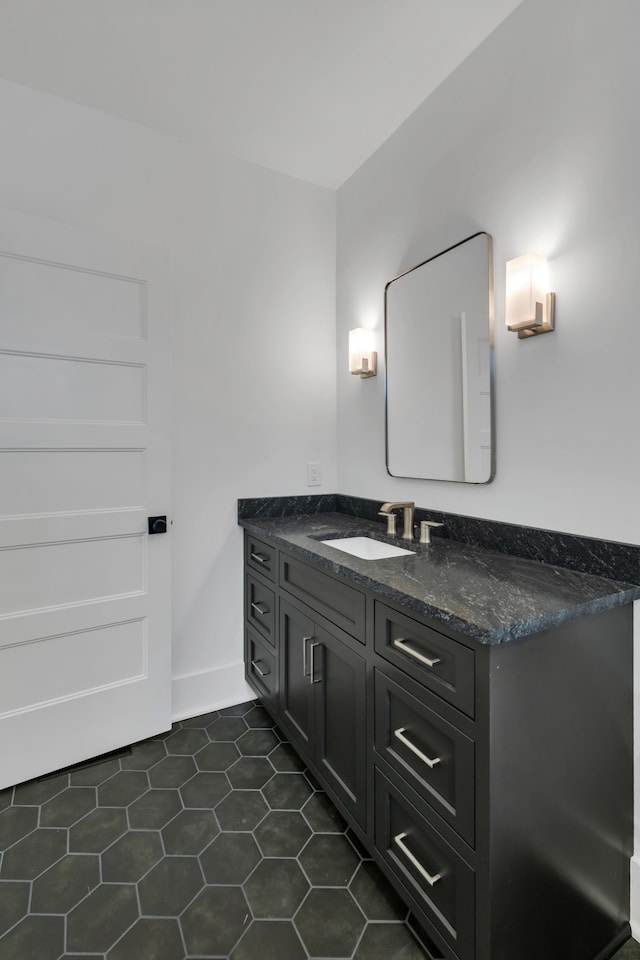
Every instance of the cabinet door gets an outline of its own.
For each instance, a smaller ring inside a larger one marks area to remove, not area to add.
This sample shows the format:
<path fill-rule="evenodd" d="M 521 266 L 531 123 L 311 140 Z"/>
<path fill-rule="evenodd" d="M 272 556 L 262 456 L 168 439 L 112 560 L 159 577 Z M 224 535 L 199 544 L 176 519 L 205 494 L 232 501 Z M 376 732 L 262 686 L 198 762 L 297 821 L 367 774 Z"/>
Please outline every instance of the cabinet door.
<path fill-rule="evenodd" d="M 309 665 L 315 698 L 315 759 L 319 769 L 342 801 L 361 825 L 365 826 L 366 800 L 366 665 L 363 659 L 340 640 L 316 625 L 314 643 L 310 646 Z"/>
<path fill-rule="evenodd" d="M 310 646 L 314 639 L 314 624 L 310 619 L 282 600 L 280 606 L 280 717 L 283 725 L 296 744 L 310 753 L 312 749 L 313 713 L 313 701 L 314 689 L 311 683 L 309 662 L 310 658 Z"/>

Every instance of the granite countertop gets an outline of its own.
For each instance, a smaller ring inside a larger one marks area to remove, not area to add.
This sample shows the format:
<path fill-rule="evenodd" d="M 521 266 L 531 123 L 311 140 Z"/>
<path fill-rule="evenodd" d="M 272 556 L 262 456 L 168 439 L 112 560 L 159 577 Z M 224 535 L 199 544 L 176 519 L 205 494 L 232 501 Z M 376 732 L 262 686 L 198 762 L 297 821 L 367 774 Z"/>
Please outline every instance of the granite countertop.
<path fill-rule="evenodd" d="M 549 564 L 493 551 L 433 535 L 430 546 L 385 536 L 386 524 L 337 513 L 323 513 L 271 518 L 246 518 L 239 521 L 250 533 L 345 578 L 355 586 L 365 587 L 482 643 L 495 644 L 526 636 L 580 617 L 640 599 L 640 587 Z M 321 543 L 322 538 L 374 534 L 376 538 L 415 551 L 415 555 L 373 561 L 360 559 Z"/>

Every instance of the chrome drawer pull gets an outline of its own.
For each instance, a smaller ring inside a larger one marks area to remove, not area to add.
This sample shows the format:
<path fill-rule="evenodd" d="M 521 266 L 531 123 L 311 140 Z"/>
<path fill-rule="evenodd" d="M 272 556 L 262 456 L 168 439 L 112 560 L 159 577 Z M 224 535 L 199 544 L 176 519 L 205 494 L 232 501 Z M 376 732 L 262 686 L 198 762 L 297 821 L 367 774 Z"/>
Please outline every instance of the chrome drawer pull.
<path fill-rule="evenodd" d="M 258 562 L 262 564 L 266 563 L 268 561 L 268 557 L 259 553 L 251 552 L 250 556 L 253 560 Z"/>
<path fill-rule="evenodd" d="M 309 676 L 309 671 L 307 659 L 307 643 L 315 638 L 312 636 L 305 636 L 302 638 L 303 650 L 303 676 L 305 677 Z"/>
<path fill-rule="evenodd" d="M 255 671 L 261 677 L 265 677 L 269 675 L 271 671 L 261 669 L 260 665 L 261 661 L 257 660 L 252 660 L 251 665 Z"/>
<path fill-rule="evenodd" d="M 430 875 L 427 871 L 420 863 L 417 859 L 409 850 L 403 842 L 404 838 L 408 835 L 405 833 L 400 833 L 394 837 L 394 841 L 402 852 L 418 871 L 430 886 L 434 886 L 442 877 L 442 874 Z"/>
<path fill-rule="evenodd" d="M 321 681 L 322 677 L 316 681 L 315 676 L 315 648 L 322 645 L 320 643 L 316 642 L 311 644 L 310 649 L 311 653 L 310 662 L 310 680 L 311 684 L 319 683 Z"/>
<path fill-rule="evenodd" d="M 406 728 L 399 728 L 394 731 L 394 736 L 409 749 L 423 762 L 431 768 L 432 768 L 441 762 L 441 758 L 437 757 L 432 759 L 427 756 L 404 735 Z"/>
<path fill-rule="evenodd" d="M 251 606 L 259 615 L 263 616 L 270 612 L 268 607 L 261 603 L 251 602 Z"/>
<path fill-rule="evenodd" d="M 407 643 L 403 638 L 398 638 L 393 641 L 394 646 L 415 659 L 429 667 L 433 667 L 437 664 L 441 662 L 441 658 L 430 658 L 426 657 L 407 645 Z"/>

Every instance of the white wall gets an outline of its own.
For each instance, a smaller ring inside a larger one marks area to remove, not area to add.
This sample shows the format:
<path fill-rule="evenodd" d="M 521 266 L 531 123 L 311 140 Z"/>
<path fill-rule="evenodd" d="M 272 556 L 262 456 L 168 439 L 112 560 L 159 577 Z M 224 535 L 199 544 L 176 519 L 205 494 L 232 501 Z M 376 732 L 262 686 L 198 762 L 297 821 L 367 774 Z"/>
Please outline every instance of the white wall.
<path fill-rule="evenodd" d="M 307 493 L 305 462 L 321 461 L 324 483 L 313 492 L 334 492 L 336 483 L 335 344 L 335 193 L 220 155 L 212 156 L 184 141 L 0 80 L 0 205 L 168 249 L 173 269 L 173 503 L 166 508 L 173 518 L 173 644 L 174 716 L 187 716 L 239 700 L 248 692 L 242 677 L 242 535 L 236 524 L 236 497 Z"/>
<path fill-rule="evenodd" d="M 635 0 L 526 0 L 338 192 L 337 316 L 339 492 L 386 500 L 411 499 L 425 507 L 639 544 L 640 406 L 638 286 L 640 255 L 640 129 L 638 122 L 640 4 Z M 496 478 L 487 486 L 393 479 L 384 470 L 384 377 L 362 381 L 345 373 L 349 327 L 374 325 L 382 353 L 383 291 L 388 279 L 481 228 L 493 234 L 495 268 Z M 530 250 L 548 254 L 556 300 L 556 333 L 523 341 L 505 330 L 504 319 L 504 262 Z M 640 860 L 634 860 L 632 906 L 634 934 L 640 936 Z M 636 775 L 636 824 L 640 823 L 640 777 Z"/>
<path fill-rule="evenodd" d="M 640 543 L 640 513 L 636 509 L 640 440 L 638 432 L 640 324 L 636 321 L 640 192 L 638 180 L 640 133 L 636 120 L 640 69 L 635 40 L 640 29 L 638 0 L 526 0 L 338 192 L 338 331 L 339 491 L 381 499 L 408 497 L 425 507 Z M 345 373 L 349 327 L 375 324 L 382 352 L 383 285 L 396 274 L 481 228 L 494 237 L 496 334 L 497 470 L 495 481 L 486 487 L 387 478 L 384 463 L 383 376 L 364 382 Z M 531 249 L 548 255 L 556 298 L 556 333 L 525 341 L 506 331 L 504 320 L 504 262 Z"/>

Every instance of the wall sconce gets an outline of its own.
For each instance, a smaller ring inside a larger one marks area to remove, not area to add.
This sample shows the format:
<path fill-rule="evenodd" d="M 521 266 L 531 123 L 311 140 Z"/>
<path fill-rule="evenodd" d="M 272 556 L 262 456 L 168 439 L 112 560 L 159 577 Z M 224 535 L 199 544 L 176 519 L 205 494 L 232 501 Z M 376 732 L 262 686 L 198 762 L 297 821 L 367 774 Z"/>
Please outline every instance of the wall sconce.
<path fill-rule="evenodd" d="M 377 376 L 377 353 L 373 349 L 373 331 L 366 328 L 357 328 L 349 331 L 349 373 L 359 375 L 362 379 Z"/>
<path fill-rule="evenodd" d="M 509 331 L 517 332 L 520 339 L 552 331 L 555 323 L 555 294 L 548 292 L 547 265 L 546 257 L 531 253 L 506 262 L 506 302 L 505 306 L 506 324 Z"/>

